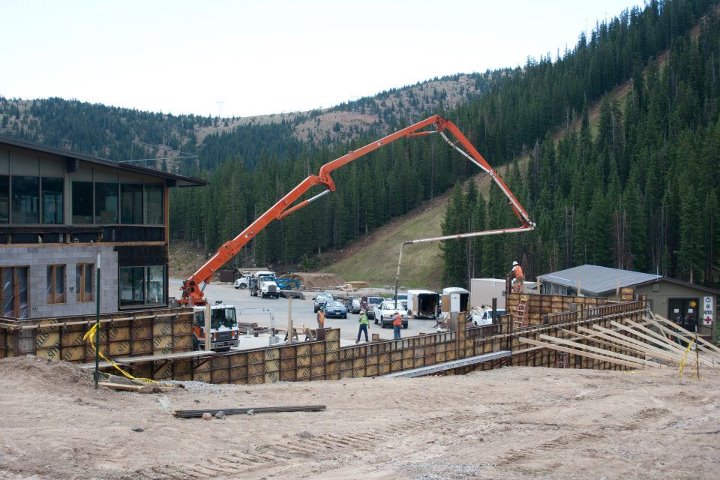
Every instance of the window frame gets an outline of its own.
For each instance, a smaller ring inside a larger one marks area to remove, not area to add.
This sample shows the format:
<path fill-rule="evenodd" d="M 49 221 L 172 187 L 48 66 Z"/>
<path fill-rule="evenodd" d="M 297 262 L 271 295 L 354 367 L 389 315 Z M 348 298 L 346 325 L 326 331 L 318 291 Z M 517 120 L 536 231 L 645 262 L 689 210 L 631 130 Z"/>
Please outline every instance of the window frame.
<path fill-rule="evenodd" d="M 72 201 L 71 216 L 72 224 L 83 225 L 87 225 L 94 224 L 94 214 L 95 210 L 94 206 L 95 194 L 94 182 L 92 181 L 73 180 L 71 183 L 71 193 Z M 76 194 L 76 184 L 79 190 L 81 186 L 85 187 L 90 186 L 89 192 L 77 192 L 79 194 L 89 195 L 87 199 L 84 202 L 79 200 L 79 195 Z M 83 213 L 76 213 L 78 208 L 82 206 L 87 212 Z"/>
<path fill-rule="evenodd" d="M 29 266 L 0 266 L 0 315 L 5 315 L 9 314 L 5 310 L 6 297 L 5 296 L 4 280 L 6 271 L 11 271 L 12 292 L 11 296 L 12 306 L 12 318 L 29 318 L 30 306 L 30 295 L 28 279 L 29 273 Z M 21 303 L 22 297 L 20 289 L 20 279 L 18 275 L 21 271 L 24 275 L 25 285 L 25 303 L 26 307 L 24 316 L 21 315 Z"/>
<path fill-rule="evenodd" d="M 119 309 L 124 309 L 137 308 L 149 306 L 159 306 L 167 304 L 166 292 L 167 282 L 167 265 L 158 265 L 130 266 L 123 266 L 118 268 L 118 305 Z M 131 293 L 131 298 L 123 299 L 124 288 Z M 155 272 L 156 277 L 151 275 L 153 269 L 160 269 L 160 279 L 157 278 L 157 272 Z M 152 292 L 159 294 L 155 296 L 156 301 L 150 301 Z M 131 284 L 126 283 L 125 275 L 130 275 L 129 279 Z M 136 298 L 137 293 L 141 294 L 142 298 Z M 135 272 L 125 274 L 125 273 L 131 270 Z M 141 270 L 141 275 L 139 276 L 137 270 Z M 152 287 L 157 282 L 156 288 Z"/>
<path fill-rule="evenodd" d="M 18 225 L 40 225 L 41 213 L 40 204 L 41 200 L 40 193 L 40 189 L 41 177 L 28 175 L 11 175 L 10 178 L 10 223 Z M 32 183 L 28 180 L 34 180 L 35 185 L 20 185 L 24 182 Z M 26 209 L 23 205 L 28 203 L 30 208 Z M 34 195 L 32 195 L 32 187 L 34 186 Z M 22 221 L 17 220 L 22 217 Z"/>
<path fill-rule="evenodd" d="M 120 224 L 127 225 L 144 225 L 144 184 L 138 183 L 120 183 Z"/>
<path fill-rule="evenodd" d="M 64 224 L 64 213 L 65 183 L 63 177 L 40 177 L 40 219 L 42 224 Z M 46 182 L 50 184 L 50 181 L 59 181 L 60 189 L 51 191 L 46 189 Z M 50 206 L 55 206 L 55 214 L 53 219 L 48 219 L 47 212 Z"/>
<path fill-rule="evenodd" d="M 76 301 L 80 303 L 94 302 L 95 298 L 95 290 L 94 286 L 95 282 L 95 263 L 78 263 L 76 266 Z"/>
<path fill-rule="evenodd" d="M 10 224 L 10 206 L 11 202 L 10 183 L 10 175 L 0 175 L 0 224 Z"/>
<path fill-rule="evenodd" d="M 48 304 L 63 304 L 67 303 L 67 296 L 66 273 L 67 269 L 65 264 L 53 264 L 51 265 L 47 265 L 47 277 L 46 281 L 47 299 Z"/>

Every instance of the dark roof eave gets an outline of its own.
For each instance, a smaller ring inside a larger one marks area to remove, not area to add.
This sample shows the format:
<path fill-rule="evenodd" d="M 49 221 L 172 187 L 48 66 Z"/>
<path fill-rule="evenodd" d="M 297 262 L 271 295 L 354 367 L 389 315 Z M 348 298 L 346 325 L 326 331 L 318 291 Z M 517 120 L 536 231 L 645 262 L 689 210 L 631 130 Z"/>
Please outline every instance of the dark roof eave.
<path fill-rule="evenodd" d="M 0 144 L 6 144 L 12 146 L 43 152 L 48 154 L 60 156 L 65 158 L 76 159 L 85 162 L 149 176 L 161 178 L 168 180 L 171 187 L 188 187 L 203 186 L 207 185 L 207 181 L 202 179 L 169 173 L 143 167 L 119 163 L 108 160 L 77 153 L 21 140 L 0 136 Z"/>

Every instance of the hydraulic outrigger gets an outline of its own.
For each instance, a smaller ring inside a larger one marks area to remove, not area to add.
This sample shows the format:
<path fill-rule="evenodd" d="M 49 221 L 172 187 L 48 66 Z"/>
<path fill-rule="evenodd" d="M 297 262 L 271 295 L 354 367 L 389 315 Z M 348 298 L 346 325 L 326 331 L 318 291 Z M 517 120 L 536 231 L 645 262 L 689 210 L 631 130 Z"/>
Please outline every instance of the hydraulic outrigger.
<path fill-rule="evenodd" d="M 213 256 L 183 283 L 180 303 L 186 305 L 202 305 L 206 303 L 203 292 L 204 286 L 210 282 L 214 273 L 241 250 L 244 246 L 273 221 L 282 219 L 336 189 L 334 182 L 330 174 L 339 168 L 355 160 L 399 139 L 430 135 L 437 133 L 452 147 L 488 174 L 506 196 L 513 211 L 520 221 L 520 227 L 475 233 L 487 235 L 528 231 L 535 227 L 524 208 L 504 182 L 463 134 L 454 123 L 438 115 L 434 115 L 428 118 L 348 153 L 323 165 L 316 176 L 311 174 L 233 239 L 223 244 Z M 296 203 L 308 190 L 317 185 L 325 185 L 325 190 L 310 198 Z M 456 235 L 432 239 L 424 239 L 411 241 L 405 243 L 416 243 L 424 241 L 460 238 Z M 454 137 L 455 141 L 450 139 L 447 133 Z M 397 276 L 399 280 L 399 263 Z"/>

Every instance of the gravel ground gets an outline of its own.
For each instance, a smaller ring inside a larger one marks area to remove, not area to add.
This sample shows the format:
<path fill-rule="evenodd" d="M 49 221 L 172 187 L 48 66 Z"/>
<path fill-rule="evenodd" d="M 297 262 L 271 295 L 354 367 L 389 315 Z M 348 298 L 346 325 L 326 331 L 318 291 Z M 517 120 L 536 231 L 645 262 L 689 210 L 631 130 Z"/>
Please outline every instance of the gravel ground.
<path fill-rule="evenodd" d="M 514 479 L 624 479 L 631 478 L 716 479 L 720 470 L 720 375 L 708 369 L 702 373 L 702 380 L 680 379 L 674 369 L 625 372 L 536 368 L 508 368 L 459 376 L 406 379 L 367 378 L 317 382 L 258 385 L 208 385 L 193 381 L 156 395 L 93 389 L 90 375 L 73 365 L 30 357 L 0 360 L 0 408 L 4 414 L 0 434 L 0 479 L 254 479 L 273 478 L 426 479 L 505 478 Z M 230 408 L 326 404 L 326 411 L 229 415 L 224 420 L 178 419 L 171 414 L 176 409 Z"/>

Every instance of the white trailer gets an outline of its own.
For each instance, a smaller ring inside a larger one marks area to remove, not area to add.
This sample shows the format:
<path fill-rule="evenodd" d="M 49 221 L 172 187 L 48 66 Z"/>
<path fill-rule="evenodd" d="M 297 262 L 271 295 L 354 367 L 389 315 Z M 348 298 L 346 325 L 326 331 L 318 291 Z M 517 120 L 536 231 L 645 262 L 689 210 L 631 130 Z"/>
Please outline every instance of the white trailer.
<path fill-rule="evenodd" d="M 415 319 L 423 318 L 430 319 L 435 319 L 437 316 L 439 304 L 439 295 L 437 292 L 426 290 L 408 290 L 407 309 Z"/>
<path fill-rule="evenodd" d="M 470 303 L 473 307 L 490 306 L 493 298 L 497 298 L 497 308 L 505 309 L 506 305 L 505 291 L 506 283 L 504 279 L 484 278 L 473 278 L 471 281 L 471 288 Z"/>

